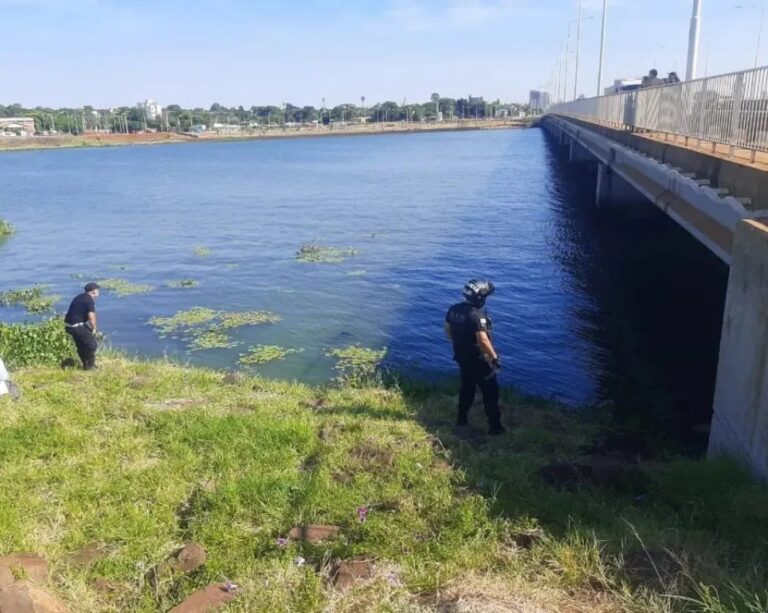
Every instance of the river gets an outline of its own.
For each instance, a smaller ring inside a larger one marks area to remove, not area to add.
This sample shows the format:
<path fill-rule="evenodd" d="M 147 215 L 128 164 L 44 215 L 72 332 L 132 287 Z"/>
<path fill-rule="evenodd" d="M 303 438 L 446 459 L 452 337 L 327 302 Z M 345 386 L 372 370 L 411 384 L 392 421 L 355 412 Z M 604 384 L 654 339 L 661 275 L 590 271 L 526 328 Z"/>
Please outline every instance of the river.
<path fill-rule="evenodd" d="M 302 350 L 254 369 L 265 375 L 317 382 L 332 377 L 333 359 L 326 355 L 330 348 L 355 344 L 388 350 L 388 363 L 410 374 L 439 377 L 454 373 L 442 326 L 444 313 L 470 277 L 489 277 L 498 288 L 488 305 L 495 323 L 495 339 L 503 358 L 502 383 L 577 405 L 612 399 L 632 407 L 656 406 L 660 411 L 690 416 L 689 422 L 706 415 L 711 401 L 727 269 L 692 238 L 652 207 L 641 218 L 594 207 L 594 175 L 563 161 L 540 130 L 520 130 L 302 139 L 3 153 L 0 157 L 0 213 L 19 229 L 0 249 L 0 290 L 44 283 L 61 296 L 60 311 L 88 278 L 118 277 L 157 288 L 148 293 L 120 297 L 106 293 L 97 302 L 101 321 L 113 345 L 142 356 L 168 356 L 195 364 L 229 369 L 250 345 L 275 345 Z M 236 347 L 189 352 L 184 340 L 162 338 L 147 320 L 197 306 L 232 311 L 265 309 L 281 315 L 280 323 L 235 329 Z M 360 251 L 339 264 L 307 264 L 294 258 L 301 245 L 312 241 Z M 5 322 L 30 318 L 21 309 L 7 308 L 0 313 Z M 199 285 L 188 289 L 168 288 L 169 281 L 193 278 Z M 196 255 L 195 247 L 208 248 L 208 256 Z"/>

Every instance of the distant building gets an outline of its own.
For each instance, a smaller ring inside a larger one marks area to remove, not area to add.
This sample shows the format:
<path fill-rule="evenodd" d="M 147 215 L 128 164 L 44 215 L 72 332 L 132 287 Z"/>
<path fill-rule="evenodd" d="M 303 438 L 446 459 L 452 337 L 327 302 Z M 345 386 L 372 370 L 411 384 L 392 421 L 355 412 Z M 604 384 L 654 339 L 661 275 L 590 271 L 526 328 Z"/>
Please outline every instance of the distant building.
<path fill-rule="evenodd" d="M 163 106 L 150 99 L 146 99 L 145 101 L 137 104 L 137 107 L 143 111 L 144 115 L 147 120 L 156 120 L 162 116 Z"/>
<path fill-rule="evenodd" d="M 469 105 L 481 105 L 485 103 L 484 99 L 485 98 L 481 96 L 479 97 L 474 97 L 470 94 L 468 97 L 468 101 Z"/>
<path fill-rule="evenodd" d="M 529 97 L 529 106 L 532 112 L 544 112 L 551 106 L 550 93 L 537 90 L 530 90 Z"/>
<path fill-rule="evenodd" d="M 0 119 L 0 136 L 29 136 L 35 134 L 35 125 L 34 118 L 26 117 L 4 117 Z"/>
<path fill-rule="evenodd" d="M 612 85 L 604 89 L 604 94 L 609 95 L 609 94 L 620 93 L 626 91 L 632 91 L 640 88 L 642 83 L 642 78 L 625 78 L 623 79 L 615 79 Z"/>

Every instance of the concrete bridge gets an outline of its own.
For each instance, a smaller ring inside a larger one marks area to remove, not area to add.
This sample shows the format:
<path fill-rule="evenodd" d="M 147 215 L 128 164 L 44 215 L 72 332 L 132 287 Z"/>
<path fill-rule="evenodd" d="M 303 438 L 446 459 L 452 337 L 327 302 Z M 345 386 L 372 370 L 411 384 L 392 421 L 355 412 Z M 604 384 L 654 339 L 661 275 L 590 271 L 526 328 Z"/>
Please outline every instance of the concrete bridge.
<path fill-rule="evenodd" d="M 709 449 L 710 456 L 725 454 L 741 459 L 760 477 L 768 481 L 768 67 L 759 69 L 564 103 L 551 107 L 541 119 L 541 126 L 566 150 L 571 162 L 597 174 L 596 206 L 657 206 L 731 267 L 724 316 Z"/>

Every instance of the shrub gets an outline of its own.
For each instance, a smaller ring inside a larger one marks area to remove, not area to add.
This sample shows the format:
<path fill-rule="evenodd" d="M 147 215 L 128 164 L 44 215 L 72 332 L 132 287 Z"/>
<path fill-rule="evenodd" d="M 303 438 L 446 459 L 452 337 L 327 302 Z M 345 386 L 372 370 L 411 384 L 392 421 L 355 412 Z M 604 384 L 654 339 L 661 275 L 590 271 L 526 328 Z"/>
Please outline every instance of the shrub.
<path fill-rule="evenodd" d="M 29 366 L 58 366 L 64 359 L 77 357 L 73 343 L 64 328 L 63 321 L 59 318 L 54 318 L 43 322 L 32 324 L 6 324 L 0 323 L 0 355 L 10 369 Z"/>

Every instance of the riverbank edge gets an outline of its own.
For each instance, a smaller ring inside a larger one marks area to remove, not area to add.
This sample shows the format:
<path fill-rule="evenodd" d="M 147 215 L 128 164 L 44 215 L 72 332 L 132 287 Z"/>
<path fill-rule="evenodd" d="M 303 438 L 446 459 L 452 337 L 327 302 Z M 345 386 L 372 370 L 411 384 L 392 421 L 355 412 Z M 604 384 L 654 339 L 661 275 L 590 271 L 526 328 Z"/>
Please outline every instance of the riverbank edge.
<path fill-rule="evenodd" d="M 556 403 L 503 391 L 504 422 L 509 431 L 501 437 L 487 438 L 479 406 L 472 411 L 473 429 L 464 437 L 452 429 L 455 401 L 452 387 L 416 382 L 374 383 L 360 387 L 303 385 L 158 361 L 142 361 L 107 352 L 96 372 L 31 365 L 14 373 L 24 395 L 18 403 L 0 397 L 2 456 L 0 473 L 0 555 L 31 550 L 45 557 L 56 571 L 48 586 L 75 611 L 167 609 L 206 584 L 226 578 L 240 585 L 239 604 L 249 610 L 374 610 L 378 602 L 425 612 L 457 601 L 480 608 L 525 606 L 537 611 L 660 611 L 678 610 L 731 611 L 760 600 L 765 587 L 765 551 L 751 551 L 753 543 L 765 541 L 768 496 L 735 465 L 659 456 L 651 461 L 628 458 L 599 414 L 570 412 Z M 152 587 L 136 574 L 136 566 L 152 567 L 190 539 L 204 544 L 209 561 L 199 572 Z M 338 526 L 344 537 L 324 543 L 279 542 L 292 526 L 304 522 Z M 352 589 L 338 587 L 338 563 L 344 560 L 375 560 L 375 575 L 352 578 Z M 80 567 L 66 561 L 95 542 L 110 552 Z M 265 487 L 266 516 L 253 516 L 253 492 Z M 138 517 L 129 510 L 149 495 L 150 506 Z M 102 581 L 118 586 L 105 593 L 96 588 Z M 65 523 L 51 531 L 54 517 Z"/>
<path fill-rule="evenodd" d="M 126 135 L 93 135 L 65 137 L 30 137 L 26 139 L 5 140 L 0 139 L 0 152 L 28 151 L 61 149 L 140 146 L 216 142 L 234 142 L 268 140 L 317 138 L 352 136 L 369 136 L 417 134 L 453 132 L 510 130 L 527 129 L 530 125 L 507 122 L 493 125 L 445 125 L 414 128 L 374 129 L 310 130 L 282 131 L 277 133 L 267 132 L 240 136 L 226 135 L 194 135 L 186 133 L 154 133 L 158 135 L 169 135 L 164 139 L 147 138 L 140 134 L 132 135 L 127 140 Z M 19 140 L 27 140 L 28 144 L 8 146 L 9 142 L 19 142 Z M 34 139 L 57 139 L 55 143 Z"/>

